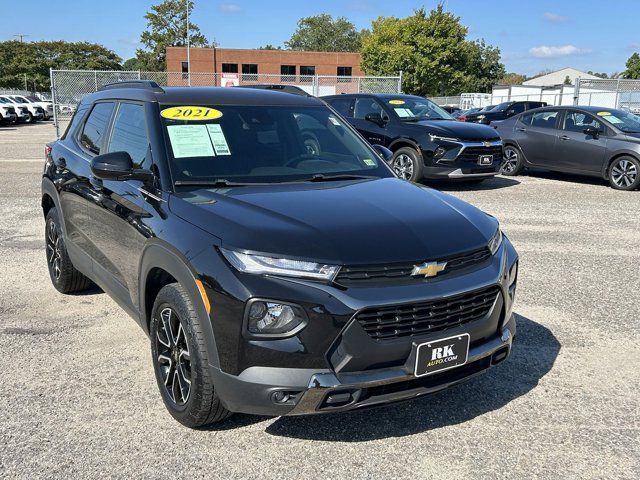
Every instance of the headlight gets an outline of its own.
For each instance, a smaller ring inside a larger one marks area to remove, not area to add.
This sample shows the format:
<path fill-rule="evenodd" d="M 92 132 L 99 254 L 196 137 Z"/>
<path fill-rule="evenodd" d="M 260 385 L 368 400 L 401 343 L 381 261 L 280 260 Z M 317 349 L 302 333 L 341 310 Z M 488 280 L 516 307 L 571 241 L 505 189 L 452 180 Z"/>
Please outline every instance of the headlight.
<path fill-rule="evenodd" d="M 488 247 L 492 255 L 496 255 L 495 254 L 498 250 L 502 242 L 502 233 L 500 229 L 497 230 L 497 231 L 490 240 L 488 244 Z"/>
<path fill-rule="evenodd" d="M 325 280 L 329 281 L 333 279 L 339 270 L 339 266 L 322 264 L 312 262 L 265 256 L 248 254 L 220 248 L 220 250 L 226 259 L 239 271 L 254 274 L 271 274 Z"/>
<path fill-rule="evenodd" d="M 476 118 L 480 120 L 486 118 L 486 116 L 484 115 L 480 115 Z"/>
<path fill-rule="evenodd" d="M 268 300 L 257 299 L 249 302 L 247 308 L 245 320 L 246 330 L 249 334 L 257 336 L 277 336 L 279 337 L 291 335 L 303 328 L 306 323 L 306 316 L 302 308 L 297 305 Z"/>
<path fill-rule="evenodd" d="M 429 134 L 430 139 L 432 142 L 437 140 L 440 141 L 456 142 L 460 142 L 460 139 L 452 137 L 446 137 Z"/>

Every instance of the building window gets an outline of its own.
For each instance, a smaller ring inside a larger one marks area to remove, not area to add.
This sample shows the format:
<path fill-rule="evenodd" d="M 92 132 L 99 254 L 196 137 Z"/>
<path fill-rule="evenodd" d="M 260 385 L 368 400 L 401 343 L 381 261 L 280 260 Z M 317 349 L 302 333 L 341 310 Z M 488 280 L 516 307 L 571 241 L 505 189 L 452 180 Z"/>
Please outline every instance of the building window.
<path fill-rule="evenodd" d="M 313 79 L 312 78 L 315 74 L 315 66 L 301 66 L 300 69 L 300 74 L 301 76 L 300 81 L 302 82 L 306 82 L 311 83 Z"/>
<path fill-rule="evenodd" d="M 337 69 L 337 76 L 340 77 L 351 77 L 352 75 L 352 67 L 342 66 L 338 66 Z M 348 82 L 352 79 L 348 78 L 338 78 L 337 81 L 340 82 Z"/>
<path fill-rule="evenodd" d="M 222 63 L 222 73 L 238 73 L 238 64 L 228 63 Z"/>
<path fill-rule="evenodd" d="M 181 62 L 181 67 L 182 77 L 183 79 L 187 79 L 188 78 L 189 66 L 188 62 Z"/>
<path fill-rule="evenodd" d="M 296 80 L 296 66 L 294 65 L 281 65 L 281 81 L 284 82 L 291 82 Z"/>
<path fill-rule="evenodd" d="M 247 81 L 258 81 L 258 64 L 242 64 L 242 80 Z"/>

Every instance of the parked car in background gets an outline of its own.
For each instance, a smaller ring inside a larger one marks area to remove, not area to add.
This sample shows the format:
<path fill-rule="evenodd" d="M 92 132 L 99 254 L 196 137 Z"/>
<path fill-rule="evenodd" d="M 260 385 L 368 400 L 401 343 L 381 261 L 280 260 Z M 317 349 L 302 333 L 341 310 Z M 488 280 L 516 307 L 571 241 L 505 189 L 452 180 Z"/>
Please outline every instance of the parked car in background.
<path fill-rule="evenodd" d="M 459 107 L 451 106 L 441 106 L 441 108 L 454 117 L 460 112 L 461 112 L 461 109 Z"/>
<path fill-rule="evenodd" d="M 23 105 L 18 105 L 14 102 L 4 96 L 0 96 L 0 103 L 4 108 L 9 107 L 13 109 L 16 115 L 16 119 L 14 123 L 26 122 L 30 119 L 30 114 L 28 108 Z"/>
<path fill-rule="evenodd" d="M 22 103 L 33 104 L 39 106 L 43 109 L 44 113 L 43 120 L 49 120 L 53 115 L 53 102 L 43 101 L 34 96 L 12 95 L 7 95 L 12 99 Z"/>
<path fill-rule="evenodd" d="M 466 122 L 479 123 L 487 125 L 494 121 L 504 120 L 524 111 L 545 106 L 547 105 L 546 102 L 534 101 L 511 101 L 507 102 L 504 102 L 488 110 L 483 110 L 473 114 L 466 115 Z"/>
<path fill-rule="evenodd" d="M 240 88 L 249 88 L 279 91 L 285 93 L 295 94 L 303 96 L 313 96 L 301 87 L 295 85 L 271 84 L 248 84 L 246 85 L 241 85 Z"/>
<path fill-rule="evenodd" d="M 0 124 L 13 124 L 17 122 L 17 114 L 14 106 L 10 104 L 5 103 L 0 100 Z"/>
<path fill-rule="evenodd" d="M 462 122 L 466 121 L 466 116 L 480 111 L 483 108 L 477 107 L 465 110 L 459 111 L 457 114 L 453 115 L 455 119 Z"/>
<path fill-rule="evenodd" d="M 594 176 L 608 180 L 612 187 L 621 190 L 634 190 L 640 185 L 640 117 L 621 110 L 590 106 L 571 106 L 569 107 L 547 107 L 522 113 L 500 123 L 496 128 L 505 143 L 505 160 L 502 167 L 502 173 L 506 175 L 517 175 L 528 167 L 536 167 L 556 171 Z"/>
<path fill-rule="evenodd" d="M 388 148 L 393 153 L 390 163 L 396 174 L 403 179 L 414 181 L 425 179 L 445 179 L 481 181 L 498 173 L 502 160 L 502 143 L 495 130 L 485 126 L 465 124 L 457 121 L 433 102 L 423 97 L 399 94 L 343 94 L 322 98 L 353 125 L 370 143 Z"/>
<path fill-rule="evenodd" d="M 33 123 L 44 118 L 44 109 L 38 105 L 31 103 L 27 103 L 11 98 L 14 96 L 6 95 L 0 96 L 14 105 L 14 108 L 18 109 L 19 106 L 24 113 L 24 108 L 28 109 L 26 118 L 22 117 L 19 117 L 19 120 L 23 119 L 28 123 Z"/>

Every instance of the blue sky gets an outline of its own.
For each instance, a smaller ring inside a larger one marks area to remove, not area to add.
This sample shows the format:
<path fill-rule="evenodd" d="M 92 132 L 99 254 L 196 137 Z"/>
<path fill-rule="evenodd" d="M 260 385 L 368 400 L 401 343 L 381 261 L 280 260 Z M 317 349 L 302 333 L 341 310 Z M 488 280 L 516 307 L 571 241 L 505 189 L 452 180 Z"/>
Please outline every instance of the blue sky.
<path fill-rule="evenodd" d="M 570 66 L 583 70 L 611 72 L 624 70 L 626 59 L 635 51 L 640 51 L 640 36 L 637 32 L 637 22 L 640 15 L 640 0 L 599 1 L 503 0 L 447 0 L 447 9 L 459 16 L 470 31 L 469 38 L 484 38 L 489 44 L 500 47 L 507 70 L 532 75 L 544 70 Z M 369 27 L 373 18 L 380 16 L 408 16 L 418 7 L 433 8 L 437 1 L 391 0 L 197 0 L 193 18 L 207 37 L 216 39 L 220 46 L 234 48 L 254 48 L 268 43 L 280 45 L 291 36 L 298 18 L 324 12 L 349 18 L 359 28 Z M 5 40 L 19 33 L 28 34 L 25 40 L 58 39 L 73 41 L 85 40 L 100 43 L 114 50 L 124 59 L 132 57 L 138 45 L 139 34 L 145 27 L 144 15 L 150 5 L 158 1 L 132 0 L 81 1 L 77 0 L 31 0 L 19 2 L 0 0 L 4 27 L 0 39 Z"/>

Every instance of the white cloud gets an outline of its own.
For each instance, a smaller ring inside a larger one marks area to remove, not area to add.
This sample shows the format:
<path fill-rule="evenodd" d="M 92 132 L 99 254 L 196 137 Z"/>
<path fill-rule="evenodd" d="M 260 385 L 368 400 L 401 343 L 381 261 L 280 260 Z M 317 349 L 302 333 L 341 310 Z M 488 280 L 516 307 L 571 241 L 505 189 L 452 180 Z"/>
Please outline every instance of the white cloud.
<path fill-rule="evenodd" d="M 549 12 L 545 12 L 543 16 L 544 16 L 545 20 L 546 20 L 552 23 L 561 23 L 566 21 L 567 17 L 554 13 Z"/>
<path fill-rule="evenodd" d="M 566 45 L 562 46 L 544 46 L 534 47 L 529 50 L 529 54 L 534 57 L 541 58 L 552 58 L 568 56 L 589 54 L 593 50 L 589 49 L 579 48 L 573 45 Z"/>
<path fill-rule="evenodd" d="M 230 3 L 224 3 L 219 6 L 220 10 L 226 13 L 236 13 L 240 11 L 241 11 L 241 7 L 239 5 Z"/>

